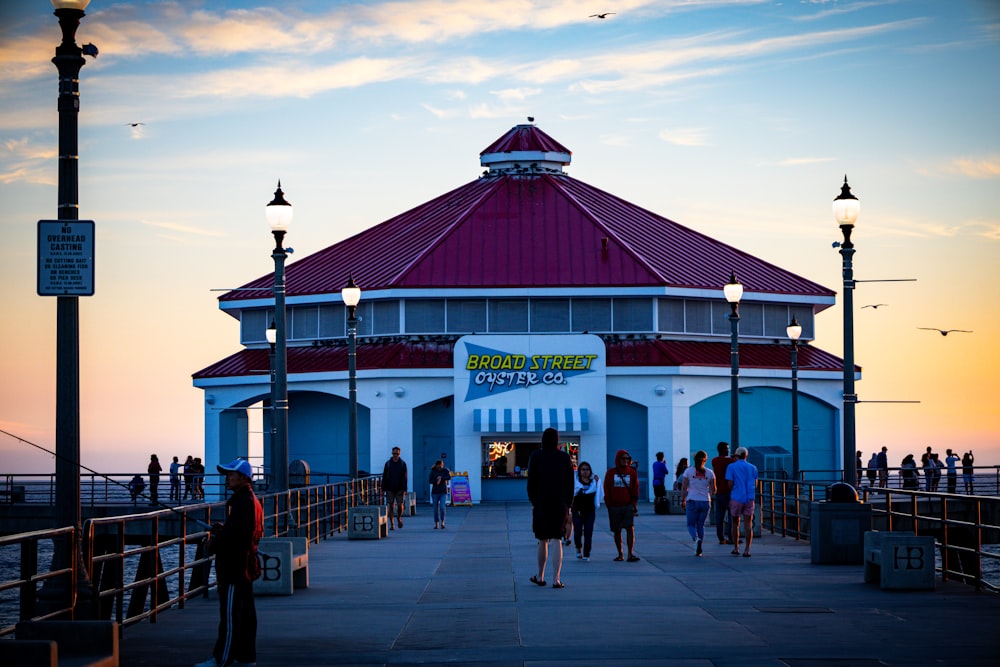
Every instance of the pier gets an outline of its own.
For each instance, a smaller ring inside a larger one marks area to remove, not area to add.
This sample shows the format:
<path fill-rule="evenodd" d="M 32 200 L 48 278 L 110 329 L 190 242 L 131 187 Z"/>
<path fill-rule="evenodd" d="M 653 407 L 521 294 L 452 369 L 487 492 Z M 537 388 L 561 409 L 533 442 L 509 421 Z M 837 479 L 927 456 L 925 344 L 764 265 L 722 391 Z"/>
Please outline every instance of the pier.
<path fill-rule="evenodd" d="M 753 541 L 752 558 L 735 557 L 708 532 L 704 558 L 696 558 L 682 515 L 656 516 L 643 504 L 636 528 L 638 563 L 613 562 L 614 550 L 603 511 L 599 511 L 591 561 L 577 561 L 573 547 L 567 548 L 562 577 L 566 589 L 551 589 L 552 567 L 545 573 L 550 585 L 542 589 L 528 580 L 536 571 L 536 543 L 531 533 L 530 507 L 524 502 L 449 508 L 447 530 L 434 530 L 430 507 L 422 506 L 385 540 L 349 540 L 343 532 L 310 547 L 310 587 L 289 597 L 258 597 L 258 665 L 398 665 L 421 664 L 576 666 L 638 665 L 725 666 L 835 666 L 960 664 L 972 667 L 996 665 L 1000 596 L 954 581 L 938 581 L 936 591 L 891 592 L 863 582 L 862 565 L 811 565 L 809 542 L 765 533 Z M 219 620 L 214 590 L 208 599 L 189 600 L 184 609 L 158 615 L 156 623 L 141 623 L 122 629 L 121 664 L 142 667 L 190 665 L 209 656 Z"/>

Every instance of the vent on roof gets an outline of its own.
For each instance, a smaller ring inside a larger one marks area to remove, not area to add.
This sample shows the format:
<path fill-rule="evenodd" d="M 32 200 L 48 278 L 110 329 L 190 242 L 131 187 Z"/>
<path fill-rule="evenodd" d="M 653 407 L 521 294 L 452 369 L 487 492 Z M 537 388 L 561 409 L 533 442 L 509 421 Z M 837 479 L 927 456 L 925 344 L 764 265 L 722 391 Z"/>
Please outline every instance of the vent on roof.
<path fill-rule="evenodd" d="M 481 165 L 488 168 L 486 175 L 492 176 L 506 174 L 527 175 L 545 173 L 563 173 L 563 167 L 571 163 L 571 152 L 534 125 L 529 124 L 516 126 L 480 153 Z"/>

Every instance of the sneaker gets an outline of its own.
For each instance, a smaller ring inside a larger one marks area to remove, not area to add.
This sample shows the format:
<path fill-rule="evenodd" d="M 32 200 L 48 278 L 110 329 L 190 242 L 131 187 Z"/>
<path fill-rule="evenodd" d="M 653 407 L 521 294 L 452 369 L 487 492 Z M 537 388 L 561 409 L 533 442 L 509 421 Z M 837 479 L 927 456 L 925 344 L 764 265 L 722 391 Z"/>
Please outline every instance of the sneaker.
<path fill-rule="evenodd" d="M 214 656 L 202 662 L 197 663 L 194 667 L 218 667 L 218 663 Z"/>
<path fill-rule="evenodd" d="M 590 558 L 587 556 L 583 556 L 582 559 L 585 562 L 589 562 Z"/>
<path fill-rule="evenodd" d="M 576 558 L 578 559 L 582 559 L 583 558 L 582 554 L 580 550 L 577 550 L 576 554 Z"/>

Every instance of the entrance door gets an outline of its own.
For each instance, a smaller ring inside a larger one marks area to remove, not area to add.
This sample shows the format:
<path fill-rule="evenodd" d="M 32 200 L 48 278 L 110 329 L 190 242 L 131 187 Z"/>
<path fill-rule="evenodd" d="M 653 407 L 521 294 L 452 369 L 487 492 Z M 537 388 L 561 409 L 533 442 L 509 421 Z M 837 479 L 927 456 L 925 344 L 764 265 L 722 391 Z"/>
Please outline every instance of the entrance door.
<path fill-rule="evenodd" d="M 412 479 L 412 486 L 418 502 L 430 503 L 430 487 L 428 481 L 431 469 L 436 461 L 440 459 L 444 461 L 445 467 L 453 470 L 454 452 L 454 444 L 451 438 L 435 436 L 426 436 L 415 445 L 413 469 L 411 473 Z"/>

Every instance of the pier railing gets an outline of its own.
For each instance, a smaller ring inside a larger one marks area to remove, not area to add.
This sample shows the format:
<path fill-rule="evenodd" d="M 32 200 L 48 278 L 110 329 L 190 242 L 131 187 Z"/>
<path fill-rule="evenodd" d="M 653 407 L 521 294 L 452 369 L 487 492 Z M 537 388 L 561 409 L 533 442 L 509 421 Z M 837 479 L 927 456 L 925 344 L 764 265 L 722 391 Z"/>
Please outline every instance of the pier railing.
<path fill-rule="evenodd" d="M 187 599 L 206 595 L 215 584 L 211 569 L 211 557 L 205 553 L 204 544 L 212 523 L 225 521 L 224 501 L 168 508 L 130 515 L 88 519 L 79 535 L 70 527 L 0 537 L 0 544 L 7 561 L 12 560 L 7 552 L 17 552 L 16 574 L 0 576 L 0 610 L 18 610 L 0 615 L 0 637 L 13 632 L 17 621 L 82 617 L 83 613 L 127 626 L 146 619 L 155 622 L 158 614 L 172 607 L 183 608 Z M 305 536 L 312 544 L 347 529 L 349 508 L 379 503 L 380 476 L 371 477 L 259 495 L 264 510 L 265 536 Z M 40 583 L 62 577 L 67 598 L 54 603 L 47 600 L 44 613 L 39 611 Z M 65 560 L 71 567 L 51 570 L 53 550 L 64 544 L 73 551 Z M 79 599 L 77 580 L 89 581 L 89 599 Z"/>
<path fill-rule="evenodd" d="M 875 530 L 904 531 L 935 537 L 938 554 L 936 569 L 943 580 L 955 579 L 973 585 L 978 590 L 1000 591 L 1000 497 L 966 495 L 893 488 L 861 487 L 859 501 L 872 505 L 872 523 Z M 785 537 L 810 540 L 810 502 L 826 501 L 829 484 L 786 480 L 760 479 L 759 484 L 762 528 Z"/>

